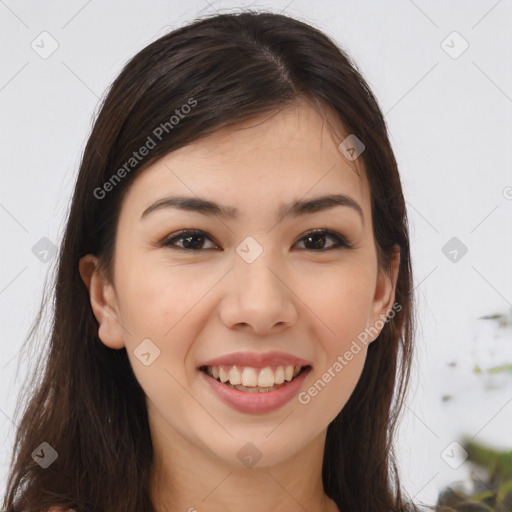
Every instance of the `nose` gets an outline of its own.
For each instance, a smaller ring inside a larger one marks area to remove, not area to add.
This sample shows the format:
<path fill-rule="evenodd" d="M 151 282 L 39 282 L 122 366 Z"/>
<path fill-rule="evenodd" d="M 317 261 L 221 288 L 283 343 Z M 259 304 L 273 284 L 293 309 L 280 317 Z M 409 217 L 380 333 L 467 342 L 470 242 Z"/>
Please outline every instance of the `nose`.
<path fill-rule="evenodd" d="M 232 329 L 240 329 L 260 335 L 274 334 L 293 325 L 298 318 L 296 303 L 298 299 L 293 292 L 293 283 L 283 268 L 277 264 L 275 259 L 271 258 L 270 251 L 264 251 L 253 263 L 247 263 L 244 259 L 237 256 L 233 269 L 225 284 L 225 296 L 221 302 L 220 309 L 220 318 L 226 327 Z"/>

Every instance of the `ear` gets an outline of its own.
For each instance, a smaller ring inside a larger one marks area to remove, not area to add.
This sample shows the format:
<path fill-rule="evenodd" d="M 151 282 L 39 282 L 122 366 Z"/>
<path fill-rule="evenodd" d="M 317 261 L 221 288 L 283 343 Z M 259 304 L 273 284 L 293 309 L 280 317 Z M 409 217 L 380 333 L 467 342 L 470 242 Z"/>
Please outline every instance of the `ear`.
<path fill-rule="evenodd" d="M 371 343 L 377 338 L 385 324 L 386 317 L 388 316 L 394 304 L 395 298 L 396 284 L 398 276 L 400 264 L 400 247 L 395 245 L 393 251 L 392 260 L 390 266 L 389 272 L 383 269 L 379 269 L 377 278 L 377 282 L 373 302 L 368 316 L 367 327 L 371 335 Z"/>
<path fill-rule="evenodd" d="M 79 264 L 80 275 L 88 290 L 92 309 L 94 315 L 99 324 L 98 336 L 105 345 L 113 349 L 122 349 L 125 345 L 123 335 L 123 329 L 119 320 L 118 307 L 114 287 L 99 270 L 99 261 L 97 257 L 92 255 L 86 255 L 80 259 Z"/>

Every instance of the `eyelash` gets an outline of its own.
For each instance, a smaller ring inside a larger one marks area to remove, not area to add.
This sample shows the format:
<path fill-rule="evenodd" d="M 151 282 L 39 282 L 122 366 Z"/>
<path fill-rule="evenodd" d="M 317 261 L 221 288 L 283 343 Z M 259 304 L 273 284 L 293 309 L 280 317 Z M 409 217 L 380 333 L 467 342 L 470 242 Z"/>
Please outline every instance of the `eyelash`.
<path fill-rule="evenodd" d="M 313 252 L 323 252 L 335 249 L 351 249 L 352 245 L 340 234 L 327 229 L 319 229 L 317 230 L 312 230 L 305 233 L 299 240 L 299 242 L 308 237 L 309 236 L 318 236 L 322 235 L 337 241 L 337 244 L 326 249 L 304 249 Z M 206 238 L 215 243 L 214 240 L 203 231 L 199 230 L 184 230 L 175 234 L 161 242 L 161 246 L 173 249 L 178 249 L 186 251 L 201 252 L 208 249 L 199 249 L 199 250 L 181 247 L 175 245 L 175 242 L 191 236 L 197 236 Z"/>

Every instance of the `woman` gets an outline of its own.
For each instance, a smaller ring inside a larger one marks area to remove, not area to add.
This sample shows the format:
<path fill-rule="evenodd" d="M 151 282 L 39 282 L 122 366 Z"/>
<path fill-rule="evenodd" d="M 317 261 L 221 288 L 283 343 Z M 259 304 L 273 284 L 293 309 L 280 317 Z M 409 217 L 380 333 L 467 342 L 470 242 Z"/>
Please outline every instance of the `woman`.
<path fill-rule="evenodd" d="M 50 349 L 45 373 L 20 419 L 4 508 L 8 510 L 153 511 L 397 511 L 416 510 L 401 490 L 393 455 L 393 434 L 407 388 L 413 350 L 412 277 L 406 211 L 397 167 L 378 102 L 348 56 L 323 34 L 307 24 L 282 15 L 248 12 L 207 17 L 174 31 L 147 46 L 130 61 L 112 85 L 98 115 L 83 156 L 60 254 Z"/>

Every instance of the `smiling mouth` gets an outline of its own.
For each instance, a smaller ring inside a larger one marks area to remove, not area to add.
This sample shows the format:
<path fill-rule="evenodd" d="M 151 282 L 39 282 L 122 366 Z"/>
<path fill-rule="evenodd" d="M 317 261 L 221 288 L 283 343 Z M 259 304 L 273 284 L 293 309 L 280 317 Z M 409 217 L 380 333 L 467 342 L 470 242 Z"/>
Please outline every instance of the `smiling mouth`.
<path fill-rule="evenodd" d="M 311 367 L 310 365 L 304 366 L 268 366 L 264 368 L 258 368 L 246 367 L 238 365 L 222 365 L 220 366 L 203 366 L 198 369 L 205 373 L 210 377 L 227 386 L 241 391 L 250 392 L 267 392 L 279 389 L 294 380 Z"/>

